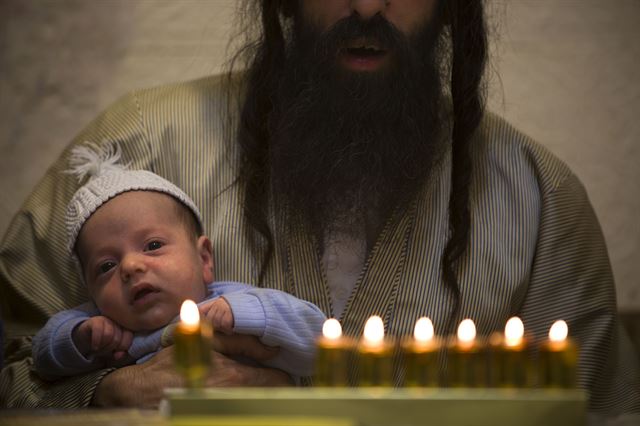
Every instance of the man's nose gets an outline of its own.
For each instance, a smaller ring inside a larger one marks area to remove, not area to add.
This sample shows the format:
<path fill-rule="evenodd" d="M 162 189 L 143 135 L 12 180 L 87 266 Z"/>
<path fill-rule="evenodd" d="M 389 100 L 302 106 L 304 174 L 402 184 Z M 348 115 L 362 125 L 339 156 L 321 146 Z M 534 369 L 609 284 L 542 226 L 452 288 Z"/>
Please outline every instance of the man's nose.
<path fill-rule="evenodd" d="M 140 253 L 129 253 L 122 258 L 120 266 L 120 272 L 122 280 L 125 282 L 129 281 L 131 278 L 137 274 L 145 272 L 147 268 L 144 259 L 144 255 Z"/>
<path fill-rule="evenodd" d="M 351 7 L 352 11 L 356 13 L 364 20 L 370 19 L 377 14 L 383 12 L 389 2 L 385 0 L 351 0 Z"/>

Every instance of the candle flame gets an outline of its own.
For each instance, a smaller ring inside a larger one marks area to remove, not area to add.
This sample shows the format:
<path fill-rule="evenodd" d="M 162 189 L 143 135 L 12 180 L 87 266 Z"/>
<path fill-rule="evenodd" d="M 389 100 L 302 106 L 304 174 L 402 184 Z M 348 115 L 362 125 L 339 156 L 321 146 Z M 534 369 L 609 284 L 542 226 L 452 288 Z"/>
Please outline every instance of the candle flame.
<path fill-rule="evenodd" d="M 524 334 L 524 328 L 523 323 L 520 318 L 516 317 L 511 317 L 507 322 L 505 328 L 505 344 L 508 346 L 518 346 L 522 341 Z"/>
<path fill-rule="evenodd" d="M 199 315 L 199 311 L 196 303 L 192 300 L 187 299 L 183 303 L 181 307 L 180 314 L 180 318 L 181 322 L 187 326 L 194 327 L 198 325 L 200 320 Z"/>
<path fill-rule="evenodd" d="M 549 339 L 553 342 L 560 342 L 566 340 L 568 333 L 568 327 L 566 322 L 562 320 L 559 320 L 554 323 L 550 329 L 549 334 Z"/>
<path fill-rule="evenodd" d="M 323 325 L 322 332 L 324 337 L 328 339 L 335 340 L 339 339 L 342 335 L 342 329 L 340 324 L 338 320 L 332 318 L 326 320 Z"/>
<path fill-rule="evenodd" d="M 432 322 L 428 317 L 422 317 L 418 319 L 415 325 L 414 332 L 414 336 L 415 340 L 421 343 L 425 343 L 431 341 L 434 335 L 434 328 Z"/>
<path fill-rule="evenodd" d="M 367 321 L 365 325 L 364 332 L 364 337 L 365 343 L 370 344 L 377 344 L 381 343 L 384 338 L 384 325 L 382 319 L 378 316 L 371 316 Z"/>
<path fill-rule="evenodd" d="M 457 337 L 459 341 L 467 344 L 473 342 L 476 336 L 476 328 L 474 322 L 470 319 L 464 319 L 459 325 L 457 332 Z"/>

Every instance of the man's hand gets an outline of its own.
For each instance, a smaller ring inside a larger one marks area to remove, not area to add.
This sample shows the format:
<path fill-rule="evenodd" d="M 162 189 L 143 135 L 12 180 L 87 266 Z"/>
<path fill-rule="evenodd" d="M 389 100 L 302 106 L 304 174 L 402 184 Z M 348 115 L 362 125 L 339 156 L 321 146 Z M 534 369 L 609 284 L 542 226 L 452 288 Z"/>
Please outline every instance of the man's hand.
<path fill-rule="evenodd" d="M 220 331 L 226 334 L 233 334 L 234 319 L 232 310 L 228 302 L 222 297 L 218 297 L 218 298 L 211 300 L 199 305 L 200 314 L 211 324 L 216 332 Z"/>
<path fill-rule="evenodd" d="M 92 401 L 92 405 L 107 407 L 124 406 L 146 408 L 156 408 L 163 396 L 163 389 L 169 387 L 179 387 L 184 385 L 183 379 L 175 370 L 173 364 L 173 346 L 161 351 L 148 361 L 142 364 L 125 367 L 116 370 L 104 377 L 97 388 Z M 252 386 L 283 386 L 292 385 L 290 377 L 280 370 L 248 366 L 237 362 L 219 353 L 212 351 L 212 370 L 206 381 L 206 386 L 213 387 Z M 238 343 L 222 342 L 222 346 L 230 347 Z M 250 350 L 253 355 L 257 354 Z"/>
<path fill-rule="evenodd" d="M 265 361 L 274 357 L 280 349 L 276 347 L 271 347 L 261 343 L 257 337 L 250 335 L 235 334 L 231 335 L 219 334 L 214 334 L 212 345 L 213 349 L 221 354 L 242 356 L 250 358 L 257 361 Z"/>
<path fill-rule="evenodd" d="M 92 354 L 97 356 L 101 356 L 118 361 L 124 357 L 132 342 L 133 336 L 132 332 L 123 328 L 105 316 L 95 316 L 84 321 L 75 328 L 72 333 L 73 340 L 79 351 L 85 356 Z"/>

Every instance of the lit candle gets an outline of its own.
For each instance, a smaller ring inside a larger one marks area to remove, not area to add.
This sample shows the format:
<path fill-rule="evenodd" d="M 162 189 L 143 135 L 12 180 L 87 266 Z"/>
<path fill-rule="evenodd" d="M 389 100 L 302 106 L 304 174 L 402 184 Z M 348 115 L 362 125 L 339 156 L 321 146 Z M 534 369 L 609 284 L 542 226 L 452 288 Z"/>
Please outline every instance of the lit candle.
<path fill-rule="evenodd" d="M 384 339 L 384 325 L 382 319 L 378 316 L 372 316 L 367 321 L 365 325 L 363 338 L 358 346 L 358 384 L 361 386 L 391 386 L 393 382 L 392 362 L 393 350 L 393 344 Z"/>
<path fill-rule="evenodd" d="M 430 386 L 437 386 L 439 382 L 438 353 L 441 347 L 440 341 L 434 334 L 434 328 L 430 318 L 423 317 L 418 319 L 415 325 L 413 338 L 407 338 L 402 343 L 402 349 L 406 367 L 405 386 L 411 387 Z"/>
<path fill-rule="evenodd" d="M 490 340 L 491 364 L 491 385 L 499 387 L 526 387 L 531 385 L 531 379 L 532 375 L 531 368 L 527 355 L 527 343 L 524 334 L 524 326 L 520 318 L 516 317 L 512 317 L 507 321 L 503 335 L 499 334 L 492 335 Z"/>
<path fill-rule="evenodd" d="M 343 336 L 341 326 L 338 320 L 332 318 L 325 321 L 322 331 L 322 335 L 317 341 L 316 368 L 316 373 L 314 377 L 314 384 L 318 386 L 329 386 L 342 387 L 348 385 L 348 372 L 355 346 L 353 340 Z"/>
<path fill-rule="evenodd" d="M 476 329 L 475 325 L 471 319 L 465 319 L 459 325 L 456 338 L 451 341 L 449 345 L 447 368 L 448 385 L 455 387 L 481 387 L 486 385 L 487 379 L 487 370 L 485 349 L 481 343 L 476 337 Z"/>
<path fill-rule="evenodd" d="M 176 368 L 185 378 L 187 387 L 192 388 L 202 387 L 206 378 L 209 369 L 211 365 L 211 328 L 206 324 L 201 324 L 197 305 L 191 300 L 185 300 L 181 306 L 180 317 L 180 321 L 176 327 L 174 333 L 175 355 L 175 364 Z"/>
<path fill-rule="evenodd" d="M 576 346 L 571 339 L 568 338 L 568 327 L 565 321 L 559 320 L 554 323 L 550 329 L 548 340 L 542 344 L 540 349 L 539 378 L 541 386 L 553 388 L 572 388 L 576 386 L 576 369 L 578 357 L 578 351 Z"/>

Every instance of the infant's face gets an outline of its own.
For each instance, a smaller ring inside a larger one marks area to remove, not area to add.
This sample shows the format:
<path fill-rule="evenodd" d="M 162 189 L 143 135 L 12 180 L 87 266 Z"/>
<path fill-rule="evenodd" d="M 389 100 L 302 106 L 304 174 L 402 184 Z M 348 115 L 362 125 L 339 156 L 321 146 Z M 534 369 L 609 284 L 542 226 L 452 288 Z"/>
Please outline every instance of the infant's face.
<path fill-rule="evenodd" d="M 165 194 L 148 191 L 133 191 L 121 194 L 101 206 L 84 225 L 79 235 L 77 248 L 90 294 L 101 312 L 127 329 L 134 331 L 150 331 L 165 325 L 179 313 L 182 302 L 188 298 L 197 302 L 204 299 L 206 284 L 213 280 L 210 242 L 204 236 L 197 239 L 188 233 L 176 210 L 176 200 Z"/>

